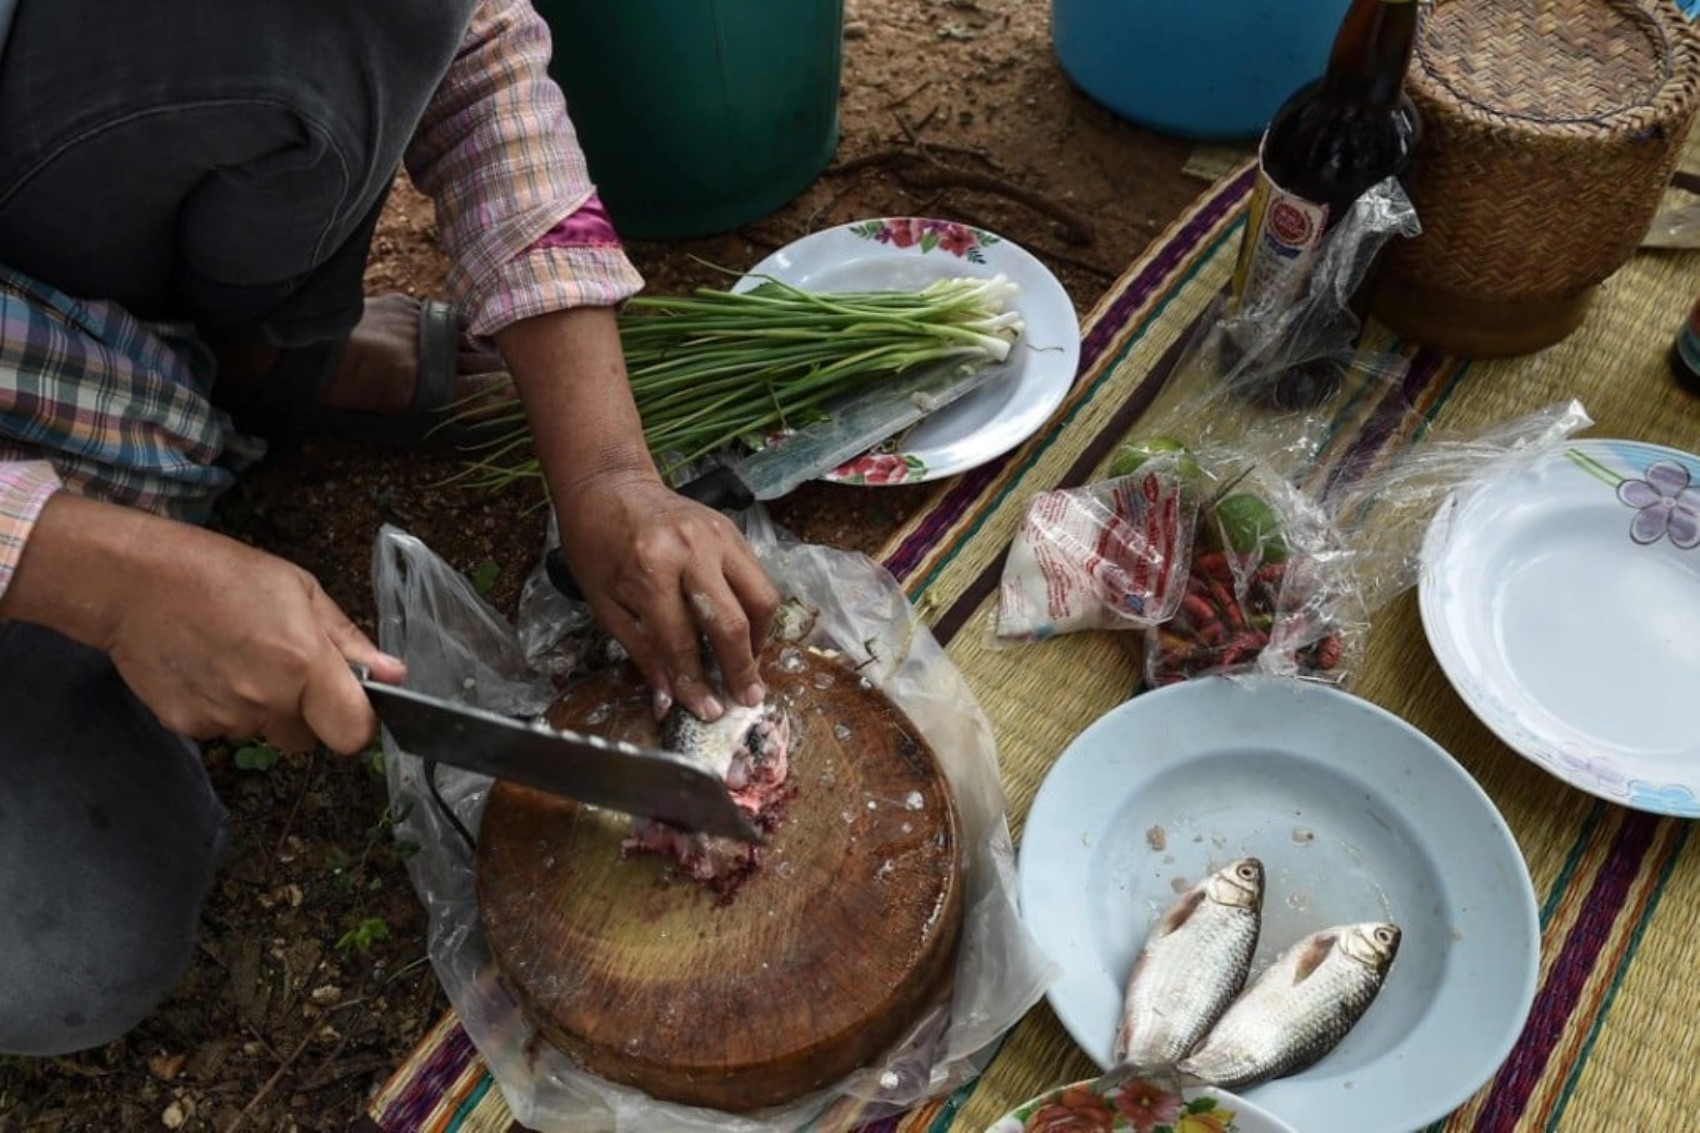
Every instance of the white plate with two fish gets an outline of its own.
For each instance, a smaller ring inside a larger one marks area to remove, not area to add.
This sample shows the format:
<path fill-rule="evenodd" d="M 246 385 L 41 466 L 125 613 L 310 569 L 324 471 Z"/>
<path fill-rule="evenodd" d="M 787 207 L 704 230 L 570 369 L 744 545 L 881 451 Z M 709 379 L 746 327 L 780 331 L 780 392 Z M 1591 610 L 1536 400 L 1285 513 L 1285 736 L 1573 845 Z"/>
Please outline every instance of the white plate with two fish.
<path fill-rule="evenodd" d="M 955 222 L 922 218 L 881 218 L 846 224 L 809 235 L 782 248 L 755 264 L 734 289 L 752 288 L 768 277 L 813 292 L 919 290 L 938 280 L 957 277 L 990 278 L 1000 274 L 1018 287 L 1013 303 L 1025 325 L 1004 365 L 1006 372 L 918 423 L 895 442 L 845 463 L 821 478 L 832 482 L 875 485 L 920 483 L 968 471 L 1013 449 L 1038 431 L 1062 402 L 1074 379 L 1080 352 L 1079 323 L 1071 301 L 1056 277 L 1033 254 L 992 232 Z"/>
<path fill-rule="evenodd" d="M 1419 597 L 1424 631 L 1444 672 L 1468 707 L 1507 745 L 1570 785 L 1611 801 L 1656 813 L 1700 818 L 1700 714 L 1692 700 L 1700 685 L 1700 456 L 1634 440 L 1575 440 L 1443 506 L 1425 538 Z"/>
<path fill-rule="evenodd" d="M 1022 835 L 1018 866 L 1022 918 L 1041 947 L 1063 970 L 1046 995 L 1067 1032 L 1100 1067 L 1109 1068 L 1128 974 L 1149 930 L 1180 893 L 1235 858 L 1256 856 L 1266 869 L 1262 924 L 1251 981 L 1279 954 L 1311 932 L 1346 923 L 1391 920 L 1403 931 L 1396 959 L 1371 1007 L 1333 1050 L 1299 1073 L 1235 1091 L 1305 1133 L 1405 1133 L 1445 1117 L 1489 1080 L 1511 1050 L 1532 1005 L 1539 963 L 1539 926 L 1532 884 L 1516 842 L 1491 800 L 1447 753 L 1418 730 L 1368 701 L 1317 683 L 1272 677 L 1207 677 L 1145 693 L 1105 713 L 1066 748 L 1038 790 Z"/>

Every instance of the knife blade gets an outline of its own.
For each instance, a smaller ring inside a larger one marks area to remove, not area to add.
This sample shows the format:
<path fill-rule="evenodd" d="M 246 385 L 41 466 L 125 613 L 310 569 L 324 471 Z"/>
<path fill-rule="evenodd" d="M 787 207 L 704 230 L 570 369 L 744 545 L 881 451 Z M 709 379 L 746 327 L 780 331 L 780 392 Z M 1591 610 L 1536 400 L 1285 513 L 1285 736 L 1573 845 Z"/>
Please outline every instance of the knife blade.
<path fill-rule="evenodd" d="M 775 499 L 864 452 L 1006 372 L 1007 364 L 984 365 L 963 373 L 959 366 L 932 367 L 884 381 L 829 408 L 828 415 L 797 430 L 777 443 L 713 469 L 682 486 L 679 492 L 715 508 L 738 510 L 755 502 Z"/>
<path fill-rule="evenodd" d="M 626 813 L 661 819 L 685 829 L 758 843 L 765 840 L 746 812 L 736 804 L 722 779 L 705 766 L 681 754 L 584 733 L 522 722 L 496 713 L 372 680 L 357 670 L 355 674 L 379 718 L 402 752 Z"/>
<path fill-rule="evenodd" d="M 740 511 L 755 502 L 775 499 L 864 452 L 1008 372 L 1011 364 L 1006 361 L 963 371 L 960 363 L 919 369 L 913 373 L 884 380 L 830 408 L 826 416 L 799 429 L 781 441 L 701 474 L 677 489 L 683 495 L 720 510 Z M 582 596 L 558 548 L 550 548 L 545 558 L 545 570 L 558 591 L 575 600 Z"/>

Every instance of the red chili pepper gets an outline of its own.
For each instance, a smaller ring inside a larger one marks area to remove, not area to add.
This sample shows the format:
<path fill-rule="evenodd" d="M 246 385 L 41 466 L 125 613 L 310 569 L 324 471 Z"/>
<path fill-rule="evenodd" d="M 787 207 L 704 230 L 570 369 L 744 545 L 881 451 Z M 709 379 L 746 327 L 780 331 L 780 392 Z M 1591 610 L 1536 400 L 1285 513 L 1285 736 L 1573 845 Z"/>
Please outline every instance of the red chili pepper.
<path fill-rule="evenodd" d="M 1338 634 L 1330 633 L 1317 642 L 1313 650 L 1314 664 L 1318 670 L 1332 670 L 1339 664 L 1342 648 L 1342 644 Z"/>
<path fill-rule="evenodd" d="M 1200 594 L 1193 592 L 1189 586 L 1188 592 L 1183 595 L 1180 610 L 1193 621 L 1194 625 L 1201 628 L 1205 623 L 1218 620 L 1218 613 Z"/>
<path fill-rule="evenodd" d="M 1268 644 L 1268 636 L 1256 630 L 1247 630 L 1234 635 L 1223 650 L 1221 664 L 1225 666 L 1237 663 L 1243 660 L 1251 660 L 1261 653 Z"/>
<path fill-rule="evenodd" d="M 1225 619 L 1237 630 L 1245 628 L 1244 612 L 1236 596 L 1222 583 L 1213 579 L 1209 583 L 1209 595 L 1222 612 Z"/>
<path fill-rule="evenodd" d="M 1234 581 L 1232 567 L 1225 552 L 1217 550 L 1200 553 L 1194 558 L 1192 573 L 1229 585 Z"/>
<path fill-rule="evenodd" d="M 1212 617 L 1210 621 L 1201 624 L 1197 627 L 1195 635 L 1200 642 L 1207 646 L 1218 646 L 1230 637 L 1229 627 L 1219 618 Z"/>

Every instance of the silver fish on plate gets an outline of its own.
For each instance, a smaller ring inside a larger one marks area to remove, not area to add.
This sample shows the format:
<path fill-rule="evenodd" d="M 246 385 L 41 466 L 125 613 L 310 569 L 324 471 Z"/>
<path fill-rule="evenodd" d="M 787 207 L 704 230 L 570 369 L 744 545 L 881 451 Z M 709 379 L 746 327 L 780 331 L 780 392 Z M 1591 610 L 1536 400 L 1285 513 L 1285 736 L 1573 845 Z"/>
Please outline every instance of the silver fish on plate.
<path fill-rule="evenodd" d="M 1389 922 L 1367 922 L 1333 927 L 1309 935 L 1288 949 L 1233 1003 L 1200 1044 L 1176 1068 L 1185 1075 L 1232 1091 L 1306 1069 L 1336 1047 L 1375 1000 L 1397 955 L 1402 930 Z"/>
<path fill-rule="evenodd" d="M 1232 862 L 1203 879 L 1170 906 L 1149 933 L 1128 977 L 1122 1017 L 1112 1053 L 1118 1063 L 1149 1067 L 1172 1066 L 1194 1047 L 1231 1003 L 1245 983 L 1260 932 L 1265 870 L 1260 860 L 1249 857 Z"/>

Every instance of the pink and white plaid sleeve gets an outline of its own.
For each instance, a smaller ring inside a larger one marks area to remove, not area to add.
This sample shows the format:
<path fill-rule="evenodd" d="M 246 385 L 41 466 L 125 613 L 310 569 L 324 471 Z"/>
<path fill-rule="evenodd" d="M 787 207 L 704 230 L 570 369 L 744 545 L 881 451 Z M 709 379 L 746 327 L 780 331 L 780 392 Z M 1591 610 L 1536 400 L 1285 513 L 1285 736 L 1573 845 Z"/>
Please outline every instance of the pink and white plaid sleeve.
<path fill-rule="evenodd" d="M 488 335 L 520 319 L 571 307 L 615 305 L 643 286 L 600 207 L 560 89 L 546 72 L 551 50 L 549 28 L 527 0 L 486 0 L 478 6 L 458 55 L 428 108 L 405 156 L 410 178 L 435 201 L 440 237 L 450 265 L 447 290 L 476 335 Z"/>
<path fill-rule="evenodd" d="M 8 589 L 27 540 L 46 502 L 63 485 L 50 463 L 44 461 L 0 462 L 0 596 Z"/>

